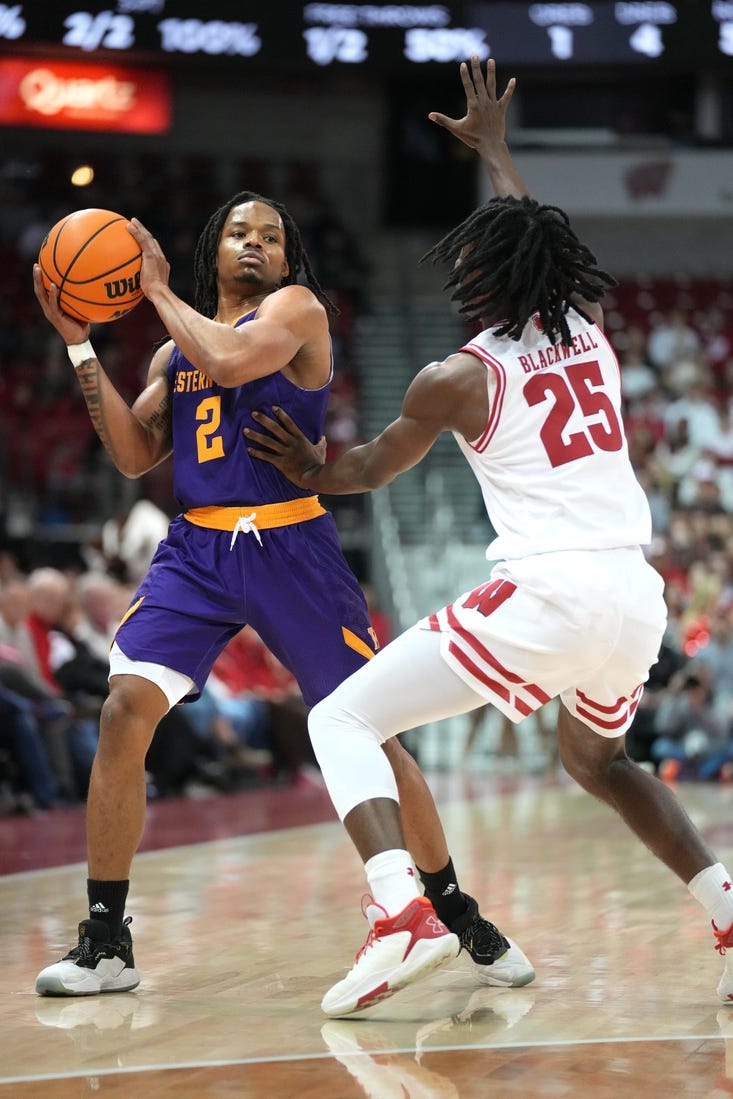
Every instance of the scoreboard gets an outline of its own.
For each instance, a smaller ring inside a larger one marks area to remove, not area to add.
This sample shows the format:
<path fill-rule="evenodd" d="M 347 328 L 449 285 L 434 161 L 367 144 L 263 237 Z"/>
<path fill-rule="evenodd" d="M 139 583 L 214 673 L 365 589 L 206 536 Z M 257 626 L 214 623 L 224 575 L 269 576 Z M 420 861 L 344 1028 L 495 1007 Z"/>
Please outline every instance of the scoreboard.
<path fill-rule="evenodd" d="M 81 59 L 97 52 L 108 60 L 128 54 L 157 64 L 182 60 L 235 61 L 242 66 L 312 70 L 329 67 L 367 66 L 395 73 L 462 60 L 474 54 L 517 68 L 535 67 L 634 66 L 696 73 L 704 70 L 733 71 L 733 0 L 521 0 L 468 0 L 450 3 L 363 3 L 293 2 L 286 0 L 82 0 L 27 0 L 0 3 L 0 53 L 51 53 L 55 56 Z"/>

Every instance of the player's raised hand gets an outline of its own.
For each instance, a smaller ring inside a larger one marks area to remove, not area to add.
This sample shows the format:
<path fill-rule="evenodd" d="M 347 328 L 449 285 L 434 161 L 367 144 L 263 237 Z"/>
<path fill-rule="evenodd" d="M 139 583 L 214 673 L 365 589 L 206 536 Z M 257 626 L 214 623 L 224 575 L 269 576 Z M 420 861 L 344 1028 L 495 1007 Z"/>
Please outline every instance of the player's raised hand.
<path fill-rule="evenodd" d="M 473 55 L 469 65 L 463 61 L 460 66 L 460 75 L 466 98 L 466 113 L 463 118 L 453 119 L 437 112 L 431 112 L 428 117 L 437 124 L 443 127 L 470 147 L 481 153 L 484 146 L 505 140 L 506 114 L 516 86 L 515 77 L 510 79 L 503 94 L 497 98 L 495 61 L 491 58 L 487 61 L 485 79 L 483 74 L 480 59 Z"/>
<path fill-rule="evenodd" d="M 36 263 L 33 267 L 33 279 L 34 291 L 45 316 L 54 327 L 67 345 L 71 345 L 83 343 L 89 339 L 90 331 L 90 324 L 86 322 L 73 318 L 61 310 L 58 299 L 58 287 L 52 283 L 47 292 L 42 278 L 40 266 Z"/>
<path fill-rule="evenodd" d="M 275 420 L 261 412 L 252 412 L 253 418 L 267 435 L 246 427 L 243 432 L 248 444 L 248 452 L 255 457 L 273 465 L 295 484 L 304 488 L 309 487 L 314 474 L 325 462 L 327 442 L 323 435 L 317 444 L 311 443 L 287 413 L 282 408 L 274 407 Z"/>

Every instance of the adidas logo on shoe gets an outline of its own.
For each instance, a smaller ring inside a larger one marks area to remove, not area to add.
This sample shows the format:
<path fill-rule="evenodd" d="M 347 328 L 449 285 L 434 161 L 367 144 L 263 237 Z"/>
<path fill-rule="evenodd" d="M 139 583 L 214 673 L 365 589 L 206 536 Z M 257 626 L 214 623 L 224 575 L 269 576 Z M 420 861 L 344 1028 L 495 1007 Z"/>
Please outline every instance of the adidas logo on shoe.
<path fill-rule="evenodd" d="M 101 915 L 109 914 L 109 909 L 101 902 L 96 902 L 90 909 L 90 914 Z"/>

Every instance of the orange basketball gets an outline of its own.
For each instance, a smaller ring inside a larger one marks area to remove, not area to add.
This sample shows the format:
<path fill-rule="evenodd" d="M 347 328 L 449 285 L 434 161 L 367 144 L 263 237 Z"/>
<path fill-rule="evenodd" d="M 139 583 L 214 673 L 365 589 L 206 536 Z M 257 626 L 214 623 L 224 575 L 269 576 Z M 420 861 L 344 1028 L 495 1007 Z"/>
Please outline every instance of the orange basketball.
<path fill-rule="evenodd" d="M 41 246 L 38 260 L 45 289 L 53 282 L 58 288 L 60 309 L 75 319 L 95 323 L 113 321 L 127 314 L 144 297 L 140 288 L 141 248 L 125 227 L 130 220 L 117 213 L 102 209 L 90 208 L 71 213 L 55 224 L 46 236 Z"/>

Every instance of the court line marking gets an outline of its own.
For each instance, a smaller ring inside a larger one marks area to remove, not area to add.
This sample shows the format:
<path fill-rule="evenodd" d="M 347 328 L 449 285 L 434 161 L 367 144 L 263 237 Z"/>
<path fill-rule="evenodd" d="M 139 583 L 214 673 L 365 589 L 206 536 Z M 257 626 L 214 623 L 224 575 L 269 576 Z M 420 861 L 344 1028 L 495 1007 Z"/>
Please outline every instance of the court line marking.
<path fill-rule="evenodd" d="M 418 1051 L 415 1047 L 407 1046 L 385 1049 L 381 1048 L 349 1051 L 348 1056 L 392 1056 L 406 1054 L 414 1057 L 418 1052 L 423 1056 L 429 1053 L 443 1053 L 488 1052 L 514 1049 L 518 1051 L 548 1048 L 569 1048 L 596 1045 L 640 1044 L 651 1043 L 725 1041 L 725 1036 L 719 1032 L 715 1034 L 702 1034 L 663 1036 L 639 1036 L 615 1038 L 595 1038 L 493 1043 L 489 1046 L 465 1044 L 455 1045 L 431 1045 Z M 146 1073 L 255 1065 L 338 1059 L 332 1052 L 289 1054 L 233 1059 L 170 1062 L 135 1066 L 120 1066 L 96 1069 L 87 1067 L 84 1071 L 73 1071 L 6 1077 L 0 1076 L 0 1085 L 26 1083 L 105 1076 L 130 1075 L 134 1073 Z"/>

